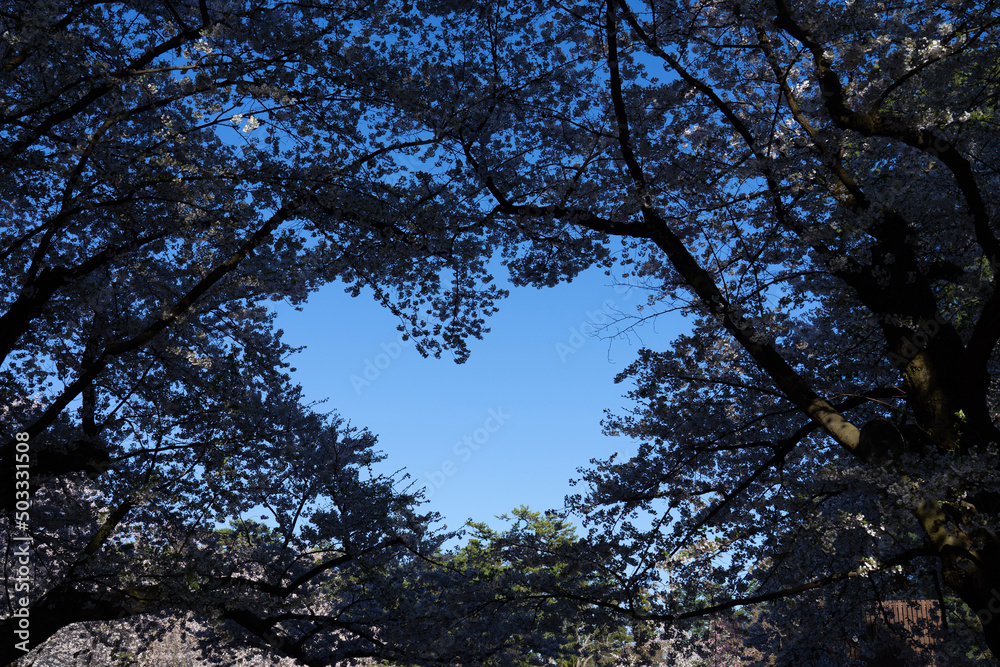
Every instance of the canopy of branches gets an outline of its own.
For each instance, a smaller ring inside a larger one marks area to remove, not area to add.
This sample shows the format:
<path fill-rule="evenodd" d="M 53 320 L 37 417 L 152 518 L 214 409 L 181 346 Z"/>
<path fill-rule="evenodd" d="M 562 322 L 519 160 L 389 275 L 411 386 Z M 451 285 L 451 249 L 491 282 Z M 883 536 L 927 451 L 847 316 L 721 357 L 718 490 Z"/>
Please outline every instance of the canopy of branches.
<path fill-rule="evenodd" d="M 860 610 L 885 599 L 938 599 L 950 620 L 938 664 L 972 664 L 1000 657 L 1000 406 L 1000 257 L 998 121 L 1000 3 L 992 1 L 888 2 L 670 0 L 295 2 L 199 0 L 24 2 L 0 10 L 0 203 L 3 207 L 0 337 L 4 475 L 16 479 L 20 441 L 30 442 L 34 573 L 30 648 L 70 623 L 183 611 L 234 625 L 272 650 L 311 665 L 367 656 L 413 664 L 509 664 L 559 655 L 567 640 L 551 619 L 612 631 L 626 623 L 632 648 L 671 625 L 756 604 L 756 641 L 780 660 L 822 665 L 854 641 L 853 655 L 871 655 Z M 443 539 L 405 479 L 373 473 L 375 436 L 310 408 L 288 378 L 289 350 L 274 327 L 267 300 L 303 303 L 317 286 L 339 280 L 355 295 L 371 289 L 427 355 L 453 349 L 460 362 L 505 293 L 486 267 L 502 261 L 514 285 L 550 286 L 597 265 L 649 292 L 640 319 L 681 311 L 691 331 L 659 349 L 645 349 L 619 380 L 630 384 L 634 411 L 606 418 L 607 430 L 639 441 L 637 454 L 595 463 L 565 507 L 586 529 L 583 539 L 552 543 L 526 524 L 498 537 L 493 564 L 441 554 Z M 20 528 L 16 496 L 6 495 L 3 534 L 13 550 Z M 19 596 L 8 586 L 4 613 L 13 614 Z M 261 508 L 268 524 L 246 521 Z"/>

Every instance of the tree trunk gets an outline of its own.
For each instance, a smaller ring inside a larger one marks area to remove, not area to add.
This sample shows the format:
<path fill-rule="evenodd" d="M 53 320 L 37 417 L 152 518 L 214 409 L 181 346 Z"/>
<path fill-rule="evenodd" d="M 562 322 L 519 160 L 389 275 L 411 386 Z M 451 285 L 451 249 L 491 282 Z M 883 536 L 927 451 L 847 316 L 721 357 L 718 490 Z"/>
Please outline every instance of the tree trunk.
<path fill-rule="evenodd" d="M 939 502 L 931 499 L 921 503 L 916 512 L 921 524 L 940 560 L 944 582 L 964 601 L 980 620 L 985 641 L 991 652 L 994 664 L 1000 665 L 1000 541 L 995 534 L 984 532 L 971 537 L 949 521 Z M 980 504 L 993 501 L 977 498 Z"/>
<path fill-rule="evenodd" d="M 11 666 L 27 653 L 21 648 L 27 648 L 29 652 L 43 643 L 62 629 L 74 623 L 90 621 L 109 621 L 129 616 L 130 612 L 121 605 L 110 601 L 97 599 L 77 591 L 55 589 L 45 594 L 29 609 L 27 637 L 16 635 L 21 619 L 14 617 L 0 621 L 0 632 L 4 638 L 2 653 L 0 653 L 0 664 Z"/>

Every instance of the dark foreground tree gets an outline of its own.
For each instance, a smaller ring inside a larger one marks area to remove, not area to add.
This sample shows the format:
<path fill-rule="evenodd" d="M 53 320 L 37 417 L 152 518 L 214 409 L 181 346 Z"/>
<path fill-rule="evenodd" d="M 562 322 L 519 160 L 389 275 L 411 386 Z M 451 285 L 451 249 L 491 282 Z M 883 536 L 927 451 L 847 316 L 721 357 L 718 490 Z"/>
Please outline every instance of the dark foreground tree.
<path fill-rule="evenodd" d="M 401 167 L 437 138 L 388 106 L 424 66 L 409 59 L 405 18 L 368 2 L 76 1 L 6 2 L 0 10 L 0 285 L 0 432 L 2 436 L 4 583 L 0 629 L 5 665 L 72 623 L 188 616 L 313 666 L 369 656 L 431 664 L 493 654 L 515 633 L 530 639 L 533 614 L 507 602 L 503 614 L 492 614 L 494 594 L 479 594 L 470 574 L 427 564 L 447 535 L 434 533 L 403 477 L 378 474 L 374 436 L 307 406 L 287 375 L 289 349 L 274 330 L 267 300 L 301 303 L 312 288 L 339 279 L 355 294 L 368 289 L 396 313 L 425 353 L 451 347 L 464 359 L 463 338 L 478 335 L 496 290 L 483 266 L 491 252 L 469 218 L 470 207 Z M 220 537 L 217 527 L 230 525 L 240 538 Z M 262 514 L 270 530 L 249 523 Z"/>
<path fill-rule="evenodd" d="M 997 446 L 1000 309 L 998 102 L 1000 3 L 983 1 L 848 3 L 814 0 L 471 3 L 443 0 L 424 4 L 439 16 L 428 28 L 426 98 L 412 113 L 448 141 L 452 177 L 488 211 L 483 223 L 517 231 L 530 245 L 507 249 L 515 281 L 551 285 L 584 265 L 615 262 L 621 278 L 649 291 L 643 319 L 678 310 L 689 316 L 693 331 L 658 350 L 645 350 L 622 378 L 634 382 L 635 412 L 607 420 L 608 431 L 641 441 L 637 456 L 608 459 L 584 475 L 590 490 L 570 500 L 592 528 L 587 540 L 617 557 L 623 590 L 661 589 L 651 609 L 614 602 L 625 615 L 660 622 L 791 596 L 811 596 L 814 609 L 841 600 L 858 614 L 870 600 L 959 597 L 982 626 L 974 630 L 1000 660 L 1000 479 Z M 686 606 L 677 601 L 697 599 L 706 581 L 714 584 L 712 604 Z"/>

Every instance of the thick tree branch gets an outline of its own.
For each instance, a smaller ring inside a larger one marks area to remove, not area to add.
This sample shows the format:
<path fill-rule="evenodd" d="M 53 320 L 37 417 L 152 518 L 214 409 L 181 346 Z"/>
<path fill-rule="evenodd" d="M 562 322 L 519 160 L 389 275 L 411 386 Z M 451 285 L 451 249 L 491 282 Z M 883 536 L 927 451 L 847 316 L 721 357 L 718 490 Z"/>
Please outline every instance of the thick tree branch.
<path fill-rule="evenodd" d="M 359 553 L 346 553 L 322 562 L 294 579 L 286 585 L 277 585 L 264 581 L 254 580 L 238 576 L 230 576 L 218 579 L 223 584 L 238 583 L 275 596 L 286 597 L 294 593 L 304 585 L 322 573 L 341 567 L 356 560 L 360 556 L 396 546 L 403 545 L 404 541 L 400 536 L 394 536 L 386 539 L 374 546 Z"/>
<path fill-rule="evenodd" d="M 54 127 L 71 119 L 83 111 L 100 98 L 116 89 L 116 84 L 104 83 L 95 87 L 80 97 L 77 101 L 62 109 L 51 114 L 0 153 L 0 163 L 4 163 L 24 151 L 38 139 L 51 131 Z M 189 41 L 198 37 L 201 30 L 210 28 L 209 22 L 196 27 L 187 27 L 172 37 L 145 51 L 142 55 L 110 75 L 109 80 L 114 81 L 130 77 L 131 71 L 140 70 L 157 58 L 178 49 Z M 0 118 L 0 125 L 9 123 L 12 117 L 4 116 Z M 60 99 L 68 91 L 60 91 L 55 99 Z"/>
<path fill-rule="evenodd" d="M 645 201 L 642 211 L 649 238 L 662 250 L 693 291 L 721 317 L 723 326 L 747 351 L 764 371 L 770 375 L 788 399 L 822 427 L 839 444 L 854 454 L 858 445 L 859 429 L 842 416 L 828 401 L 817 394 L 808 384 L 754 328 L 743 321 L 715 283 L 710 273 L 704 269 L 690 253 L 682 241 L 652 207 L 651 202 Z M 624 159 L 640 193 L 647 190 L 641 166 L 636 162 L 630 146 L 624 143 L 628 138 L 627 132 L 619 136 Z M 619 128 L 628 128 L 620 87 L 620 77 L 611 74 L 612 91 Z M 617 67 L 616 44 L 610 40 L 615 36 L 611 27 L 614 22 L 614 6 L 618 0 L 608 0 L 609 66 L 613 72 Z"/>
<path fill-rule="evenodd" d="M 0 318 L 0 361 L 6 359 L 22 335 L 30 330 L 31 324 L 43 311 L 45 307 L 60 288 L 72 281 L 85 277 L 115 259 L 166 237 L 167 231 L 160 231 L 151 234 L 138 237 L 125 244 L 104 249 L 76 265 L 68 267 L 60 266 L 43 268 L 37 277 L 28 278 L 16 300 Z"/>
<path fill-rule="evenodd" d="M 810 121 L 805 117 L 791 88 L 788 83 L 786 74 L 780 67 L 769 36 L 762 27 L 757 27 L 757 33 L 761 48 L 775 76 L 792 116 L 808 135 L 819 153 L 826 158 L 827 165 L 849 196 L 842 196 L 837 199 L 850 208 L 866 209 L 870 203 L 857 181 L 847 171 L 838 155 L 832 154 Z"/>
<path fill-rule="evenodd" d="M 843 580 L 868 576 L 873 570 L 872 566 L 865 565 L 851 570 L 839 572 L 792 587 L 767 593 L 735 599 L 678 614 L 668 614 L 650 615 L 642 620 L 674 621 L 704 616 L 739 607 L 787 598 L 812 590 L 818 589 Z M 875 566 L 874 570 L 882 570 L 904 564 L 918 558 L 929 556 L 929 551 L 922 547 L 907 550 L 883 560 Z"/>
<path fill-rule="evenodd" d="M 550 593 L 557 597 L 579 601 L 612 611 L 634 620 L 670 623 L 682 620 L 707 616 L 738 607 L 746 606 L 788 598 L 844 580 L 867 576 L 874 570 L 871 565 L 867 564 L 860 567 L 811 580 L 799 585 L 767 593 L 732 599 L 719 603 L 677 613 L 650 613 L 606 599 L 596 599 L 569 591 L 558 590 Z M 881 561 L 874 567 L 875 571 L 890 568 L 907 563 L 915 559 L 933 555 L 926 547 L 920 547 L 907 550 Z"/>
<path fill-rule="evenodd" d="M 835 125 L 841 129 L 854 131 L 864 136 L 877 136 L 900 141 L 937 158 L 951 171 L 956 185 L 963 194 L 968 209 L 972 217 L 976 238 L 986 257 L 993 261 L 1000 261 L 1000 241 L 990 227 L 990 217 L 972 166 L 950 141 L 928 129 L 915 127 L 888 115 L 884 116 L 876 110 L 865 112 L 856 111 L 848 106 L 841 81 L 822 45 L 813 39 L 806 30 L 793 19 L 784 0 L 776 0 L 776 25 L 805 46 L 812 55 L 825 105 Z M 1000 279 L 995 278 L 994 285 L 1000 289 Z"/>
<path fill-rule="evenodd" d="M 49 405 L 35 422 L 22 428 L 34 439 L 53 423 L 67 406 L 117 358 L 143 347 L 167 328 L 187 315 L 202 296 L 240 266 L 243 260 L 267 240 L 279 225 L 293 216 L 300 204 L 296 202 L 282 207 L 270 217 L 228 258 L 219 264 L 143 330 L 130 338 L 109 344 L 97 357 L 81 369 L 80 374 Z M 12 439 L 3 445 L 2 469 L 9 469 L 13 464 L 16 441 Z M 44 474 L 46 463 L 42 459 L 35 467 L 34 474 Z M 9 494 L 1 502 L 0 507 L 9 509 L 14 497 Z M 59 285 L 53 284 L 50 289 L 56 290 Z"/>

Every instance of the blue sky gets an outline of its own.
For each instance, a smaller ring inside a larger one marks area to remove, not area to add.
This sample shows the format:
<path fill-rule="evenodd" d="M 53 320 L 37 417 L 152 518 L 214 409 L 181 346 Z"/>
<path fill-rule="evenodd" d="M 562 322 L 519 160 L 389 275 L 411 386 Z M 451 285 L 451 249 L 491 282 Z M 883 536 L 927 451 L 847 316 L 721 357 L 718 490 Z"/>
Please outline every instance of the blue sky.
<path fill-rule="evenodd" d="M 450 359 L 422 358 L 410 342 L 399 344 L 398 319 L 367 296 L 352 298 L 336 283 L 312 295 L 300 313 L 282 303 L 276 307 L 278 327 L 284 330 L 286 343 L 307 348 L 292 359 L 293 379 L 302 385 L 308 400 L 329 399 L 319 410 L 335 410 L 357 427 L 364 426 L 379 436 L 379 448 L 388 455 L 382 471 L 405 468 L 429 496 L 429 509 L 439 512 L 448 528 L 459 528 L 468 518 L 500 525 L 493 517 L 525 504 L 538 511 L 561 506 L 578 468 L 615 451 L 630 452 L 635 446 L 624 438 L 603 436 L 600 424 L 605 409 L 628 407 L 626 384 L 614 384 L 614 376 L 635 358 L 641 345 L 658 347 L 677 334 L 684 323 L 679 317 L 664 319 L 629 336 L 609 339 L 594 335 L 594 324 L 611 323 L 616 312 L 633 315 L 644 294 L 618 286 L 600 270 L 589 270 L 570 283 L 547 289 L 514 288 L 488 324 L 493 330 L 480 341 L 471 341 L 471 358 L 460 366 Z"/>

